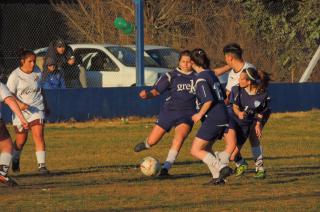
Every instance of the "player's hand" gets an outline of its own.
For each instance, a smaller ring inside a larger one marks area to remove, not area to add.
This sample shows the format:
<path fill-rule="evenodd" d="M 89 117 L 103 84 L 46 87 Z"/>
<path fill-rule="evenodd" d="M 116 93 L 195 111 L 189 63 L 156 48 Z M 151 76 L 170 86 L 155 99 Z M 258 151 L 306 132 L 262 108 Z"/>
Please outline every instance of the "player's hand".
<path fill-rule="evenodd" d="M 21 102 L 17 101 L 19 107 L 21 111 L 23 111 L 29 108 L 29 105 Z"/>
<path fill-rule="evenodd" d="M 255 124 L 255 131 L 258 138 L 261 138 L 262 134 L 262 128 L 260 122 L 257 122 L 256 126 Z"/>
<path fill-rule="evenodd" d="M 145 99 L 147 99 L 147 91 L 146 90 L 142 90 L 139 94 L 140 98 Z"/>
<path fill-rule="evenodd" d="M 198 113 L 194 114 L 192 117 L 192 121 L 193 119 L 194 123 L 197 123 L 200 119 L 201 121 L 202 115 Z"/>
<path fill-rule="evenodd" d="M 20 120 L 21 122 L 21 124 L 24 129 L 28 129 L 29 127 L 29 125 L 26 119 L 24 118 Z"/>
<path fill-rule="evenodd" d="M 239 112 L 238 115 L 239 119 L 241 119 L 241 120 L 245 118 L 246 117 L 246 113 L 244 112 Z"/>

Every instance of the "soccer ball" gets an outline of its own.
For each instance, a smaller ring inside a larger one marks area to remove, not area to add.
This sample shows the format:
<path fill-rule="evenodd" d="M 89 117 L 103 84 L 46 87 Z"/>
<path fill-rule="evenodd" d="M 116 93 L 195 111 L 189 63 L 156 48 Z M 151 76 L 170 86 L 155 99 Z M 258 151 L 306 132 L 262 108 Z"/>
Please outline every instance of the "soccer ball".
<path fill-rule="evenodd" d="M 154 176 L 158 175 L 161 169 L 161 165 L 159 161 L 158 160 L 154 158 L 149 156 L 149 157 L 144 158 L 141 163 L 140 166 L 141 171 L 144 175 L 149 176 Z"/>

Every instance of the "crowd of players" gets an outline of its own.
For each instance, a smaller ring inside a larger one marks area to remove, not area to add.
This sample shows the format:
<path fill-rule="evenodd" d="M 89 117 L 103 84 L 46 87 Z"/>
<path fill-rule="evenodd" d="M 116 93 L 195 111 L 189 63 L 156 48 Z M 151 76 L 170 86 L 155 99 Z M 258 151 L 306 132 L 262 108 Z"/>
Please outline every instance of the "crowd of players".
<path fill-rule="evenodd" d="M 256 69 L 252 64 L 245 62 L 242 56 L 243 50 L 238 44 L 232 43 L 225 46 L 223 50 L 226 66 L 211 70 L 209 58 L 203 49 L 186 50 L 181 52 L 178 68 L 162 76 L 149 91 L 144 90 L 140 92 L 140 98 L 147 99 L 168 92 L 168 96 L 163 105 L 155 125 L 148 137 L 142 142 L 137 144 L 134 148 L 135 153 L 148 149 L 158 143 L 164 134 L 174 127 L 175 133 L 167 158 L 161 169 L 160 176 L 169 176 L 169 170 L 176 159 L 184 141 L 190 132 L 194 124 L 201 120 L 201 125 L 192 143 L 191 154 L 198 159 L 202 160 L 208 167 L 212 175 L 211 179 L 208 184 L 217 185 L 226 183 L 225 179 L 233 173 L 237 176 L 241 176 L 249 166 L 241 155 L 240 150 L 245 142 L 249 137 L 256 168 L 255 178 L 261 179 L 265 178 L 266 174 L 263 164 L 263 156 L 260 141 L 262 130 L 270 115 L 271 111 L 269 106 L 270 98 L 266 89 L 271 78 L 267 73 Z M 223 136 L 226 144 L 224 150 L 220 152 L 214 152 L 212 147 L 216 140 L 221 139 Z M 217 76 L 229 71 L 228 81 L 225 90 L 221 85 Z M 228 165 L 230 161 L 234 161 L 237 166 L 234 172 Z"/>

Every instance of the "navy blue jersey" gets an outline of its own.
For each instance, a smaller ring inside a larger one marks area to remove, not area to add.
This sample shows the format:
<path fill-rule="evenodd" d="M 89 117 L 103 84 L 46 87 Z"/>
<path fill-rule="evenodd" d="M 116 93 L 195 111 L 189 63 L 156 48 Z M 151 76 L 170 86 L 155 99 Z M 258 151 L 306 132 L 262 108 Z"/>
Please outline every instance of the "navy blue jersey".
<path fill-rule="evenodd" d="M 218 79 L 215 75 L 211 70 L 206 70 L 199 73 L 198 76 L 196 83 L 196 93 L 198 105 L 199 109 L 205 103 L 209 101 L 213 102 L 211 107 L 207 112 L 205 116 L 206 117 L 210 116 L 212 117 L 219 122 L 223 122 L 228 119 L 227 118 L 226 107 L 224 103 L 225 95 L 222 89 L 222 87 Z"/>
<path fill-rule="evenodd" d="M 165 74 L 161 76 L 159 80 L 157 81 L 153 87 L 155 89 L 161 94 L 168 91 L 168 96 L 165 101 L 163 107 L 170 110 L 196 110 L 196 102 L 195 89 L 194 84 L 195 86 L 196 77 L 195 72 L 191 72 L 188 74 L 182 72 L 177 68 L 172 71 Z"/>
<path fill-rule="evenodd" d="M 247 122 L 252 122 L 258 113 L 264 116 L 270 113 L 270 98 L 267 92 L 258 93 L 254 95 L 250 95 L 244 88 L 240 88 L 239 86 L 234 86 L 231 91 L 230 98 L 230 103 L 234 104 L 238 106 L 239 106 L 239 110 L 242 111 L 246 112 L 246 114 L 245 119 L 240 121 Z M 236 115 L 234 117 L 238 118 Z"/>

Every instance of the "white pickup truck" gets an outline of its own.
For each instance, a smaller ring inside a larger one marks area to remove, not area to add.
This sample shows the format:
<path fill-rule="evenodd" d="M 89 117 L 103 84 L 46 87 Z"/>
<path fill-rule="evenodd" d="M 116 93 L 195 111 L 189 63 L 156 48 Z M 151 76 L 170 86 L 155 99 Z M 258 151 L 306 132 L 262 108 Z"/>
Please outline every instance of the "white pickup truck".
<path fill-rule="evenodd" d="M 125 87 L 134 86 L 136 82 L 135 50 L 127 46 L 114 45 L 110 44 L 70 44 L 71 48 L 73 49 L 76 56 L 81 56 L 83 64 L 86 70 L 86 74 L 88 87 Z M 166 73 L 172 69 L 163 68 L 145 52 L 144 59 L 145 85 L 150 86 L 154 84 L 161 74 Z M 47 52 L 47 48 L 36 49 L 35 52 L 38 58 L 37 61 L 38 66 L 42 68 L 43 59 Z"/>

